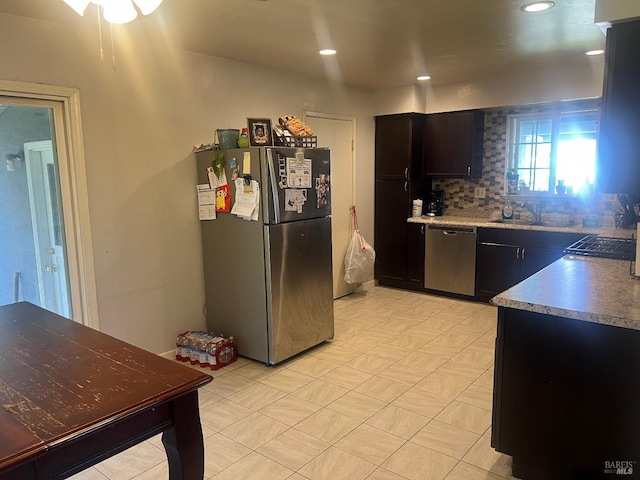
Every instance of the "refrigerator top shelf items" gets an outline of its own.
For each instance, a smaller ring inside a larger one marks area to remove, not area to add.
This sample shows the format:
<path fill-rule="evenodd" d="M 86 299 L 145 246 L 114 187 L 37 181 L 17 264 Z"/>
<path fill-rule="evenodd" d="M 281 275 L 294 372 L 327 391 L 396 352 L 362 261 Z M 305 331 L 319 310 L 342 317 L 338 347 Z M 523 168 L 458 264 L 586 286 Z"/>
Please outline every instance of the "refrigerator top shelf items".
<path fill-rule="evenodd" d="M 275 141 L 276 145 L 281 146 L 289 147 L 306 148 L 317 148 L 317 136 L 293 136 L 284 134 L 282 135 L 275 135 Z"/>

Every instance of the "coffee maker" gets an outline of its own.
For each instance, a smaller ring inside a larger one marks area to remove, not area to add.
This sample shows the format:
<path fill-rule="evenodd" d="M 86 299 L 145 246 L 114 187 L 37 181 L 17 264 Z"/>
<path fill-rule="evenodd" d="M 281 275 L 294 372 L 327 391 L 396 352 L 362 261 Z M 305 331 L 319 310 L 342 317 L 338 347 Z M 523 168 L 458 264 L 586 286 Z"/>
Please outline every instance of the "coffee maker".
<path fill-rule="evenodd" d="M 444 194 L 444 190 L 434 190 L 428 193 L 428 200 L 426 206 L 426 216 L 442 216 L 443 212 L 444 200 L 443 202 Z"/>

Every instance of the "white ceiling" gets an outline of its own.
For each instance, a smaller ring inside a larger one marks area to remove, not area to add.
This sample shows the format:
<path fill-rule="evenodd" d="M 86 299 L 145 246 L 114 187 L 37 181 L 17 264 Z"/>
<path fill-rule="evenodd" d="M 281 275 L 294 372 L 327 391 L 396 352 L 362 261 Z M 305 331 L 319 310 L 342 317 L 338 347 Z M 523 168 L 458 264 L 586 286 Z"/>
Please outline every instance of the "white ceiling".
<path fill-rule="evenodd" d="M 604 35 L 594 21 L 595 0 L 556 0 L 556 7 L 546 12 L 525 15 L 518 7 L 531 0 L 165 0 L 157 11 L 130 24 L 116 27 L 127 30 L 127 34 L 144 36 L 148 40 L 203 54 L 319 77 L 334 79 L 351 85 L 374 89 L 413 84 L 418 74 L 432 74 L 431 84 L 444 84 L 515 73 L 587 66 L 591 60 L 583 52 L 604 47 Z M 0 12 L 60 23 L 75 27 L 97 29 L 94 9 L 81 18 L 61 0 L 0 0 Z M 328 46 L 339 51 L 335 57 L 320 57 L 317 51 Z"/>

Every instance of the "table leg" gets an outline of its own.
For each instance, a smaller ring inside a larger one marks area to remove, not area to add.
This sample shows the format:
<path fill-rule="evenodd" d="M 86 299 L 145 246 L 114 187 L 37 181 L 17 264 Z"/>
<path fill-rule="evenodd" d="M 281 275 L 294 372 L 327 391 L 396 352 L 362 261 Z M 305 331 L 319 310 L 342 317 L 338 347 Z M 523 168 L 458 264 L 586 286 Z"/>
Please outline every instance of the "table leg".
<path fill-rule="evenodd" d="M 168 459 L 170 480 L 202 480 L 204 475 L 204 446 L 199 414 L 197 390 L 172 401 L 174 426 L 163 433 L 162 440 Z"/>

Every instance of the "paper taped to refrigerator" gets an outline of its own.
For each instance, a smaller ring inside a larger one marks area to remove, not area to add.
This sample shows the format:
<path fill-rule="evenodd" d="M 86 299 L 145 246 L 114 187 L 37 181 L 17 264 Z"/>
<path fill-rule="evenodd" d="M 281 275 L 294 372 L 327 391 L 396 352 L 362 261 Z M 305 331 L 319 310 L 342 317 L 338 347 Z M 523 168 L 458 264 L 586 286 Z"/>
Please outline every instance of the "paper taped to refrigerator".
<path fill-rule="evenodd" d="M 198 196 L 199 218 L 201 220 L 211 220 L 216 219 L 216 196 L 215 189 L 213 189 L 207 184 L 199 184 L 197 187 Z"/>
<path fill-rule="evenodd" d="M 311 188 L 312 171 L 311 164 L 312 163 L 310 159 L 298 158 L 287 158 L 287 186 L 291 188 Z"/>
<path fill-rule="evenodd" d="M 235 180 L 235 195 L 234 204 L 230 212 L 246 220 L 258 220 L 260 190 L 258 182 L 255 180 L 251 180 L 247 189 L 243 178 L 239 178 Z"/>
<path fill-rule="evenodd" d="M 302 213 L 303 206 L 307 199 L 307 190 L 303 189 L 286 189 L 285 192 L 285 211 L 295 211 L 299 213 Z"/>

